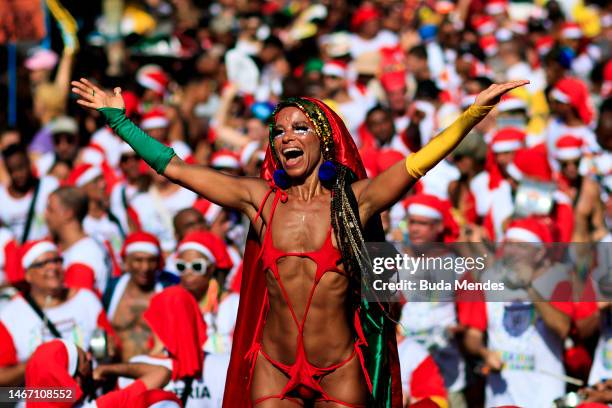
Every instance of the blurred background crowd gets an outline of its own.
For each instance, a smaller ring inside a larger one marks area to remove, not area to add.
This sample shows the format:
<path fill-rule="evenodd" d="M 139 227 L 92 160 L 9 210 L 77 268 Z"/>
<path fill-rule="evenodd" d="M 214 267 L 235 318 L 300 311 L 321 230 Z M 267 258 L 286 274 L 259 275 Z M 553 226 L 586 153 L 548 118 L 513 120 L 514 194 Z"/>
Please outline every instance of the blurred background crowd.
<path fill-rule="evenodd" d="M 56 385 L 33 358 L 64 347 L 52 338 L 64 338 L 68 365 L 77 356 L 75 379 L 86 394 L 106 379 L 105 393 L 114 388 L 113 377 L 135 378 L 148 389 L 165 388 L 181 398 L 187 388 L 189 407 L 220 407 L 237 311 L 248 220 L 233 209 L 220 207 L 154 173 L 104 122 L 98 112 L 81 109 L 70 89 L 69 80 L 85 77 L 107 89 L 122 87 L 128 117 L 153 137 L 174 148 L 180 158 L 238 176 L 258 176 L 268 142 L 268 127 L 275 104 L 285 97 L 308 96 L 322 99 L 342 116 L 356 143 L 371 178 L 427 143 L 473 102 L 477 94 L 495 82 L 529 78 L 530 84 L 511 93 L 466 138 L 453 153 L 419 181 L 406 198 L 382 215 L 388 240 L 405 243 L 466 242 L 491 248 L 497 242 L 612 243 L 612 3 L 599 0 L 407 0 L 403 1 L 167 0 L 34 1 L 6 0 L 0 4 L 0 97 L 4 99 L 0 116 L 0 277 L 4 289 L 0 310 L 0 385 Z M 532 253 L 527 291 L 533 302 L 509 303 L 406 302 L 402 307 L 398 336 L 405 404 L 426 400 L 438 407 L 470 407 L 504 405 L 543 407 L 572 390 L 591 384 L 581 395 L 604 404 L 612 401 L 612 321 L 609 303 L 575 298 L 563 303 L 540 303 L 531 283 L 554 270 L 556 259 Z M 594 264 L 579 258 L 572 273 L 586 275 Z M 149 370 L 162 364 L 172 373 Z"/>

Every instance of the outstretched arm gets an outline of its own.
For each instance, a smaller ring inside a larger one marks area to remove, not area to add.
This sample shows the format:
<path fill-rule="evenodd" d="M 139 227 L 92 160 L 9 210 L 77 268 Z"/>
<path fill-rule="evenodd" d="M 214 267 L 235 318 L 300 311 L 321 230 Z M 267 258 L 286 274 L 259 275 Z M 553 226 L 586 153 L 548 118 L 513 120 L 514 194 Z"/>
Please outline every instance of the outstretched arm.
<path fill-rule="evenodd" d="M 263 195 L 267 188 L 264 181 L 256 178 L 238 177 L 230 176 L 206 167 L 187 164 L 174 154 L 174 150 L 149 136 L 125 116 L 124 104 L 120 88 L 115 88 L 112 94 L 106 92 L 85 79 L 78 81 L 72 81 L 73 91 L 81 97 L 76 103 L 91 109 L 96 109 L 102 113 L 113 130 L 135 150 L 154 170 L 175 182 L 197 193 L 207 199 L 219 205 L 238 209 L 250 215 L 255 215 L 258 197 Z"/>
<path fill-rule="evenodd" d="M 352 184 L 359 204 L 360 215 L 362 222 L 366 222 L 372 215 L 389 207 L 399 200 L 415 182 L 447 156 L 457 146 L 476 124 L 478 124 L 499 101 L 502 95 L 511 90 L 529 83 L 526 79 L 491 86 L 479 94 L 474 104 L 446 129 L 417 152 L 412 154 L 405 161 L 400 161 L 374 178 L 362 180 Z"/>

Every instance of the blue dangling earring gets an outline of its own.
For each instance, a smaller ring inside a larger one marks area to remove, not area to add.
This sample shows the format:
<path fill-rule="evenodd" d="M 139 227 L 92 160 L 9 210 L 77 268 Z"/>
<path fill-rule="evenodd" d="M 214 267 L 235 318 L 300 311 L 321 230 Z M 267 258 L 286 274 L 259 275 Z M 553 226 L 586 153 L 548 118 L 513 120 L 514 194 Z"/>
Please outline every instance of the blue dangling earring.
<path fill-rule="evenodd" d="M 279 169 L 274 171 L 273 176 L 274 181 L 276 185 L 280 188 L 284 190 L 290 187 L 291 181 L 291 180 L 287 173 L 284 169 Z"/>
<path fill-rule="evenodd" d="M 319 178 L 323 185 L 329 185 L 335 181 L 337 174 L 337 169 L 335 164 L 330 160 L 326 160 L 328 161 L 323 162 L 320 167 L 318 173 Z"/>

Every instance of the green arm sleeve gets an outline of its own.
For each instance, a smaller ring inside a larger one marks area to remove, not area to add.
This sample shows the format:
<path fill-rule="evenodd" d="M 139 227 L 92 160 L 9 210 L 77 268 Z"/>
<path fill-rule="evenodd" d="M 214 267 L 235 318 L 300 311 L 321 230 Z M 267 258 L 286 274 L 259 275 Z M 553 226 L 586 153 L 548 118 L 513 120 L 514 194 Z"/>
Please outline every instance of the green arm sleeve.
<path fill-rule="evenodd" d="M 123 140 L 129 144 L 140 157 L 159 174 L 163 174 L 168 164 L 175 155 L 174 150 L 151 137 L 126 117 L 125 110 L 113 108 L 101 108 L 97 110 L 105 117 L 108 124 Z"/>

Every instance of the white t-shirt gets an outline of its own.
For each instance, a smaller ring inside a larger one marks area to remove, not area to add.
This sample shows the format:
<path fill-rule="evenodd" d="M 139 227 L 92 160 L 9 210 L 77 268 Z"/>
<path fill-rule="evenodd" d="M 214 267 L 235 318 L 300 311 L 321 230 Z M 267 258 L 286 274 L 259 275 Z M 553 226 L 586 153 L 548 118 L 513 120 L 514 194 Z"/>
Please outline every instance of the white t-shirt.
<path fill-rule="evenodd" d="M 33 191 L 21 198 L 15 198 L 8 193 L 8 189 L 4 186 L 0 185 L 0 221 L 11 230 L 15 237 L 19 240 L 22 238 L 28 212 L 33 195 Z M 58 182 L 54 177 L 46 176 L 40 179 L 40 184 L 37 198 L 34 209 L 34 216 L 29 233 L 28 240 L 43 239 L 48 233 L 47 225 L 44 218 L 44 214 L 46 207 L 49 195 L 60 186 Z"/>
<path fill-rule="evenodd" d="M 0 337 L 0 344 L 1 354 L 9 352 L 12 344 L 17 354 L 10 356 L 19 362 L 25 362 L 39 345 L 54 338 L 47 327 L 22 296 L 16 295 L 0 312 L 0 321 L 6 328 L 8 332 L 8 337 Z M 94 293 L 86 289 L 80 289 L 75 295 L 58 306 L 44 309 L 44 313 L 55 326 L 65 340 L 73 342 L 80 347 L 87 350 L 94 331 L 100 326 L 100 320 L 104 314 L 102 304 Z"/>
<path fill-rule="evenodd" d="M 447 333 L 450 327 L 457 325 L 457 316 L 454 302 L 409 302 L 403 305 L 400 322 L 406 339 L 419 343 L 423 347 L 429 351 L 438 365 L 447 387 L 452 392 L 461 390 L 466 386 L 465 371 L 465 362 L 457 344 Z"/>
<path fill-rule="evenodd" d="M 236 320 L 238 311 L 239 301 L 239 295 L 236 293 L 230 293 L 221 301 L 216 314 L 210 313 L 204 314 L 204 319 L 207 325 L 208 337 L 207 341 L 204 346 L 204 351 L 212 353 L 227 353 L 231 352 L 232 340 Z"/>
<path fill-rule="evenodd" d="M 515 301 L 490 301 L 485 304 L 486 311 L 488 348 L 500 352 L 505 365 L 504 369 L 498 373 L 492 373 L 487 377 L 486 396 L 486 406 L 516 405 L 527 408 L 536 408 L 552 406 L 553 400 L 565 394 L 565 384 L 562 380 L 543 373 L 543 371 L 563 375 L 565 372 L 562 360 L 563 356 L 563 342 L 552 330 L 547 327 L 531 302 Z M 551 270 L 534 281 L 533 286 L 545 297 L 549 297 L 555 287 L 567 277 L 567 271 L 560 266 L 554 266 Z M 523 291 L 506 289 L 503 293 L 504 299 L 525 298 Z M 501 281 L 495 278 L 498 271 L 493 268 L 484 273 L 481 280 Z M 504 300 L 499 298 L 500 294 L 496 293 L 496 300 Z M 537 385 L 537 392 L 534 392 L 534 385 Z"/>
<path fill-rule="evenodd" d="M 111 277 L 112 267 L 111 259 L 105 247 L 101 243 L 88 236 L 83 238 L 62 252 L 64 259 L 64 268 L 67 270 L 76 264 L 80 264 L 91 269 L 94 273 L 96 288 L 103 294 L 108 280 Z"/>
<path fill-rule="evenodd" d="M 391 31 L 385 30 L 380 30 L 374 38 L 368 40 L 363 38 L 356 34 L 351 34 L 351 43 L 350 52 L 353 59 L 355 59 L 361 54 L 369 52 L 374 52 L 386 47 L 390 48 L 396 46 L 399 41 L 399 37 Z"/>
<path fill-rule="evenodd" d="M 83 219 L 83 229 L 88 236 L 95 237 L 96 241 L 110 243 L 115 255 L 120 253 L 123 240 L 120 229 L 116 223 L 110 220 L 110 218 L 106 215 L 100 218 L 95 218 L 88 215 Z"/>
<path fill-rule="evenodd" d="M 193 381 L 190 397 L 187 401 L 185 408 L 220 408 L 222 405 L 226 378 L 229 365 L 229 354 L 206 354 L 204 360 L 202 377 Z M 172 363 L 171 359 L 156 358 L 145 355 L 132 357 L 129 362 L 138 363 L 144 363 L 156 365 L 160 365 L 172 370 Z M 164 388 L 165 391 L 174 392 L 180 399 L 184 386 L 183 381 L 170 381 Z M 134 380 L 121 377 L 117 380 L 119 388 L 124 388 L 130 385 Z"/>

